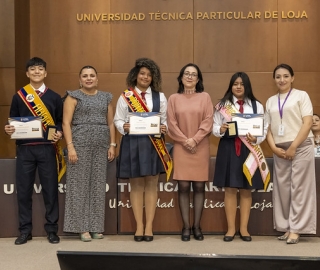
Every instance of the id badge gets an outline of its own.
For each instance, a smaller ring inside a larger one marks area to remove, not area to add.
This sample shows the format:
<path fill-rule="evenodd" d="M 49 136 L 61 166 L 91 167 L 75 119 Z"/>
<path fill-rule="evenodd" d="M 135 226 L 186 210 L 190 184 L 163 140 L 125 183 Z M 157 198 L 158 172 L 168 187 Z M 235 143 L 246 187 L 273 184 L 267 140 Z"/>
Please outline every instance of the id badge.
<path fill-rule="evenodd" d="M 278 136 L 284 136 L 284 125 L 280 124 L 278 130 Z"/>

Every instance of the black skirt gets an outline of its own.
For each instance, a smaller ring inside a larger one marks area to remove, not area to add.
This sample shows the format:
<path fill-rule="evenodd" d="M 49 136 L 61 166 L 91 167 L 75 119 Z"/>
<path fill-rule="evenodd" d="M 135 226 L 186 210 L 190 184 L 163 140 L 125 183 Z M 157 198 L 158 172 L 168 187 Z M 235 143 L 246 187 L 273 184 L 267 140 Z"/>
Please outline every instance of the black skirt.
<path fill-rule="evenodd" d="M 149 136 L 141 135 L 137 136 L 133 135 L 126 135 L 122 137 L 122 138 L 118 160 L 117 165 L 117 178 L 134 178 L 152 175 L 156 175 L 160 173 L 165 173 L 165 170 L 160 158 L 151 141 Z"/>
<path fill-rule="evenodd" d="M 216 160 L 216 164 L 213 182 L 214 185 L 218 187 L 229 187 L 243 189 L 263 189 L 264 185 L 262 179 L 259 168 L 258 167 L 252 179 L 252 185 L 251 187 L 243 171 L 243 165 L 248 156 L 250 152 L 248 148 L 241 142 L 241 152 L 239 157 L 236 155 L 234 138 L 221 138 L 219 143 L 217 155 Z"/>

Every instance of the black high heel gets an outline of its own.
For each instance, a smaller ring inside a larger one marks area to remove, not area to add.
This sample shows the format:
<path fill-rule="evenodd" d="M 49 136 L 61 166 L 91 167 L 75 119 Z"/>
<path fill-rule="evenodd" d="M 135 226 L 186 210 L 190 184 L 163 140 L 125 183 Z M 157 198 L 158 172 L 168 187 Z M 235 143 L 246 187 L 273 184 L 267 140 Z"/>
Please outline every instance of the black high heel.
<path fill-rule="evenodd" d="M 202 233 L 201 228 L 197 228 L 193 227 L 192 229 L 194 238 L 199 241 L 205 240 L 204 239 L 204 237 Z"/>
<path fill-rule="evenodd" d="M 182 230 L 181 239 L 183 241 L 190 241 L 190 229 L 183 228 Z"/>

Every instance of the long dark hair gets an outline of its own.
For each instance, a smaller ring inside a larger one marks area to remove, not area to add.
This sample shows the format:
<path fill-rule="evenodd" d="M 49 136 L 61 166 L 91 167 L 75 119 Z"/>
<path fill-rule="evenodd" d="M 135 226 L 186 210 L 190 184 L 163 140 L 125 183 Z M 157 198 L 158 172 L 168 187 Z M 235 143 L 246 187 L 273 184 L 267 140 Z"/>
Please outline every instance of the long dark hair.
<path fill-rule="evenodd" d="M 159 92 L 161 91 L 161 82 L 162 82 L 160 69 L 158 65 L 152 60 L 148 58 L 140 58 L 136 60 L 135 65 L 130 71 L 127 76 L 126 81 L 128 87 L 135 87 L 137 83 L 137 77 L 139 73 L 141 68 L 145 67 L 146 68 L 151 71 L 152 80 L 150 86 L 152 90 Z"/>
<path fill-rule="evenodd" d="M 184 86 L 182 82 L 182 78 L 186 68 L 191 66 L 192 67 L 196 68 L 198 75 L 198 82 L 196 85 L 196 92 L 199 93 L 203 92 L 204 91 L 203 80 L 202 74 L 199 68 L 196 64 L 190 63 L 186 65 L 180 70 L 180 73 L 177 79 L 179 84 L 178 90 L 177 93 L 183 93 L 184 91 Z"/>
<path fill-rule="evenodd" d="M 219 108 L 220 108 L 228 101 L 233 104 L 233 97 L 232 88 L 234 84 L 235 81 L 240 77 L 242 80 L 244 88 L 244 101 L 245 99 L 249 99 L 252 101 L 258 101 L 255 97 L 253 93 L 250 80 L 248 75 L 244 72 L 237 72 L 231 77 L 228 89 L 225 94 L 223 98 L 220 101 L 220 103 Z"/>

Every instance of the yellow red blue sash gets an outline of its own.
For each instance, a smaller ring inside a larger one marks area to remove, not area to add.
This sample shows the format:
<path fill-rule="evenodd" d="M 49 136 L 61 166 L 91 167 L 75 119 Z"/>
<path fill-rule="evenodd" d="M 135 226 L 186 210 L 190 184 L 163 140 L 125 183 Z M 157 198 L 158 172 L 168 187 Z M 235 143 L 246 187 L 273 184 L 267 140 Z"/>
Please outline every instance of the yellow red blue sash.
<path fill-rule="evenodd" d="M 160 138 L 156 138 L 152 136 L 149 136 L 149 137 L 159 156 L 162 162 L 166 172 L 167 176 L 167 182 L 169 179 L 172 171 L 173 165 L 172 159 L 166 148 L 165 143 L 162 137 Z M 148 108 L 139 95 L 135 90 L 130 88 L 131 89 L 126 89 L 122 94 L 122 96 L 130 108 L 133 112 L 150 112 Z"/>
<path fill-rule="evenodd" d="M 250 151 L 250 153 L 247 158 L 243 166 L 243 171 L 250 185 L 252 186 L 252 178 L 257 168 L 259 168 L 262 178 L 264 185 L 264 189 L 265 191 L 270 180 L 270 172 L 263 153 L 261 148 L 259 144 L 254 145 L 244 136 L 238 136 L 241 140 L 246 146 Z M 229 102 L 224 105 L 221 108 L 219 103 L 214 107 L 218 110 L 227 121 L 231 121 L 233 113 L 239 113 L 239 112 L 234 105 Z"/>
<path fill-rule="evenodd" d="M 42 118 L 42 126 L 45 133 L 48 125 L 55 125 L 54 121 L 50 113 L 38 95 L 32 87 L 28 84 L 19 90 L 18 94 L 24 102 L 33 115 L 37 116 Z M 63 154 L 61 143 L 58 141 L 55 145 L 57 163 L 58 177 L 59 183 L 66 170 L 66 165 Z"/>

